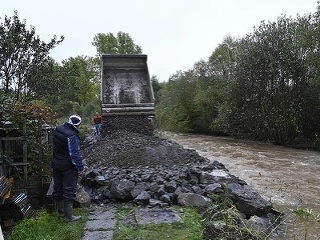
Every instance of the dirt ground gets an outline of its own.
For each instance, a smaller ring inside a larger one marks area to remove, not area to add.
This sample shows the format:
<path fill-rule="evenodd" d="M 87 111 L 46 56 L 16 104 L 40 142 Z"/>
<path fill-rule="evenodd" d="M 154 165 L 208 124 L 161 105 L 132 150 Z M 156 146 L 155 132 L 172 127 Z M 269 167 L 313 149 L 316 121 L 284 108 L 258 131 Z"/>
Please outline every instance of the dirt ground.
<path fill-rule="evenodd" d="M 82 152 L 83 154 L 84 160 L 88 166 L 101 168 L 116 167 L 121 167 L 125 168 L 132 167 L 145 166 L 154 167 L 159 166 L 168 167 L 187 164 L 188 163 L 199 163 L 208 161 L 207 159 L 200 156 L 195 150 L 185 149 L 181 146 L 165 139 L 162 139 L 156 136 L 151 136 L 125 131 L 118 131 L 116 132 L 107 134 L 95 142 L 95 137 L 91 136 L 83 148 Z"/>

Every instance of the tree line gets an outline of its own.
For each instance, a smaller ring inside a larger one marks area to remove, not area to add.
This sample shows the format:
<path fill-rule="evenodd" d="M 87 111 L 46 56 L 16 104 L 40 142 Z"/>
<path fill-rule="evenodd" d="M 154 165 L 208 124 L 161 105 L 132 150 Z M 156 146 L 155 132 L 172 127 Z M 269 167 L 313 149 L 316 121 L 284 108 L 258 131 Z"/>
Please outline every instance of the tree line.
<path fill-rule="evenodd" d="M 123 54 L 134 53 L 138 54 L 142 52 L 141 47 L 135 44 L 128 33 L 119 32 L 115 35 L 99 33 L 94 36 L 91 44 L 96 47 L 97 52 L 96 56 L 74 56 L 64 60 L 60 63 L 50 57 L 50 51 L 64 41 L 64 36 L 53 35 L 49 42 L 42 41 L 33 26 L 27 27 L 26 20 L 20 20 L 16 10 L 12 16 L 0 17 L 0 128 L 7 131 L 0 131 L 0 137 L 6 136 L 10 130 L 10 134 L 26 134 L 28 138 L 28 160 L 30 164 L 27 170 L 31 173 L 39 174 L 44 168 L 48 167 L 52 152 L 47 145 L 41 143 L 41 135 L 44 125 L 49 124 L 54 126 L 60 122 L 66 121 L 71 114 L 78 114 L 82 117 L 84 125 L 90 125 L 92 117 L 96 111 L 100 111 L 100 91 L 101 61 L 100 56 L 104 53 L 116 53 Z M 23 133 L 23 124 L 26 124 L 27 133 Z"/>
<path fill-rule="evenodd" d="M 159 128 L 176 131 L 213 134 L 267 141 L 283 144 L 307 143 L 313 147 L 318 148 L 320 106 L 319 85 L 319 63 L 320 10 L 318 5 L 316 12 L 294 18 L 283 15 L 274 22 L 263 22 L 243 38 L 236 39 L 228 35 L 214 50 L 207 60 L 197 61 L 189 71 L 178 71 L 169 78 L 167 82 L 160 82 L 155 75 L 151 78 L 156 100 L 156 123 Z M 5 16 L 0 24 L 0 91 L 1 119 L 7 119 L 20 112 L 31 114 L 41 122 L 47 122 L 48 120 L 65 118 L 72 113 L 81 114 L 88 123 L 94 112 L 100 109 L 100 57 L 102 53 L 141 54 L 143 49 L 135 44 L 128 33 L 118 32 L 115 36 L 111 33 L 99 33 L 95 35 L 91 44 L 96 47 L 97 52 L 96 56 L 73 56 L 59 63 L 50 57 L 50 50 L 63 43 L 64 37 L 54 35 L 48 43 L 41 41 L 34 27 L 27 28 L 26 22 L 19 19 L 18 12 L 11 17 Z"/>
<path fill-rule="evenodd" d="M 96 56 L 77 56 L 71 57 L 59 63 L 49 56 L 50 50 L 56 47 L 63 42 L 64 36 L 57 37 L 55 34 L 49 42 L 43 42 L 36 33 L 36 29 L 31 25 L 29 30 L 25 20 L 20 20 L 16 10 L 13 16 L 4 16 L 3 20 L 0 24 L 0 95 L 1 99 L 0 104 L 4 110 L 2 115 L 8 112 L 11 113 L 0 118 L 8 118 L 15 111 L 12 104 L 18 102 L 25 106 L 41 102 L 42 106 L 49 107 L 55 115 L 57 119 L 66 119 L 67 116 L 74 113 L 80 114 L 86 123 L 90 123 L 91 117 L 95 112 L 100 110 L 100 78 L 101 74 L 100 69 L 101 63 L 100 56 L 104 53 L 119 53 L 123 54 L 132 53 L 142 53 L 142 48 L 134 43 L 129 34 L 122 32 L 118 32 L 117 35 L 100 33 L 95 35 L 91 44 L 96 47 L 97 52 Z M 44 123 L 48 119 L 43 119 Z"/>
<path fill-rule="evenodd" d="M 194 64 L 193 68 L 187 71 L 179 71 L 170 77 L 167 83 L 160 84 L 161 88 L 157 94 L 156 122 L 159 127 L 166 130 L 223 135 L 256 140 L 268 141 L 284 145 L 304 145 L 309 148 L 320 149 L 319 139 L 320 129 L 320 11 L 319 4 L 316 12 L 294 18 L 283 15 L 273 22 L 262 21 L 259 26 L 254 28 L 252 33 L 238 39 L 228 36 L 214 50 L 207 61 L 202 60 Z"/>

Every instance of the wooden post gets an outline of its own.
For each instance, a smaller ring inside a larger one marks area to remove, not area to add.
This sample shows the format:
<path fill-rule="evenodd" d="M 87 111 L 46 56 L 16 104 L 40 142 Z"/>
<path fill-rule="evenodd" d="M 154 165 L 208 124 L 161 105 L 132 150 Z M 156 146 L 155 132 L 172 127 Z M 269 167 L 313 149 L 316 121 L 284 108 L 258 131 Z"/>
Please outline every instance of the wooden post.
<path fill-rule="evenodd" d="M 28 177 L 27 174 L 27 166 L 28 168 L 27 159 L 27 146 L 26 129 L 26 124 L 24 121 L 23 126 L 23 134 L 25 138 L 23 141 L 23 163 L 26 165 L 23 165 L 23 170 L 24 174 L 25 184 L 27 184 Z"/>

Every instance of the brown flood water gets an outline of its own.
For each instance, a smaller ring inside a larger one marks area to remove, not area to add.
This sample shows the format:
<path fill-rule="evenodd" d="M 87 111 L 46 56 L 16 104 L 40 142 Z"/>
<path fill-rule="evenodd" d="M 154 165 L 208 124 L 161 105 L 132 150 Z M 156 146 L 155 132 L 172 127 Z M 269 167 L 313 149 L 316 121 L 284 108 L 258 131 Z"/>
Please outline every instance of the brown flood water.
<path fill-rule="evenodd" d="M 307 239 L 320 239 L 320 224 L 312 220 L 304 221 L 298 220 L 292 212 L 298 208 L 312 211 L 312 216 L 320 216 L 320 152 L 292 149 L 265 143 L 245 140 L 238 140 L 230 138 L 190 134 L 180 134 L 165 132 L 161 132 L 159 136 L 169 139 L 178 143 L 186 148 L 194 149 L 201 155 L 212 161 L 216 160 L 224 165 L 229 170 L 230 174 L 237 176 L 259 192 L 261 196 L 272 202 L 275 209 L 285 213 L 285 218 L 286 226 L 284 239 L 294 239 L 298 240 Z"/>

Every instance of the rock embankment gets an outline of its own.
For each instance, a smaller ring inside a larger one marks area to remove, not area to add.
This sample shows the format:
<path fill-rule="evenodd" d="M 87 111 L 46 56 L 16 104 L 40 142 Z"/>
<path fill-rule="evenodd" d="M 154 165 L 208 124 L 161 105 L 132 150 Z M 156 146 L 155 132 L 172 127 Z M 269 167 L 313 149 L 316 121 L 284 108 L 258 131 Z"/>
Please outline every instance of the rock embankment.
<path fill-rule="evenodd" d="M 242 180 L 230 174 L 223 164 L 216 161 L 211 163 L 208 159 L 202 157 L 196 152 L 164 139 L 154 136 L 149 136 L 130 132 L 118 131 L 105 136 L 98 141 L 92 136 L 88 140 L 88 145 L 84 148 L 83 155 L 89 169 L 81 182 L 93 202 L 100 203 L 105 203 L 117 201 L 126 202 L 133 202 L 140 205 L 144 205 L 165 207 L 174 204 L 197 206 L 202 209 L 207 207 L 215 201 L 217 195 L 226 194 L 230 197 L 240 213 L 247 219 L 254 217 L 260 217 L 270 224 L 269 214 L 273 213 L 272 204 L 261 197 L 258 192 L 253 189 Z"/>

